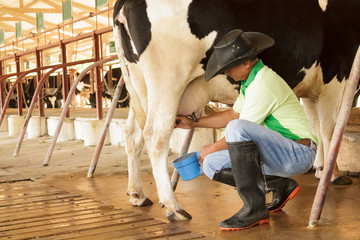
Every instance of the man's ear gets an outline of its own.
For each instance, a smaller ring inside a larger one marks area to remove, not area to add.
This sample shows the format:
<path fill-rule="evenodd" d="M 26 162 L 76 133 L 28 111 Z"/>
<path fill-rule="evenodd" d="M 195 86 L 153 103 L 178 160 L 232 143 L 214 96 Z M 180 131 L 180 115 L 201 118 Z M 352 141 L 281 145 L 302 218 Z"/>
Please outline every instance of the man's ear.
<path fill-rule="evenodd" d="M 249 68 L 251 65 L 251 64 L 250 60 L 246 60 L 243 64 L 244 64 L 245 68 Z"/>

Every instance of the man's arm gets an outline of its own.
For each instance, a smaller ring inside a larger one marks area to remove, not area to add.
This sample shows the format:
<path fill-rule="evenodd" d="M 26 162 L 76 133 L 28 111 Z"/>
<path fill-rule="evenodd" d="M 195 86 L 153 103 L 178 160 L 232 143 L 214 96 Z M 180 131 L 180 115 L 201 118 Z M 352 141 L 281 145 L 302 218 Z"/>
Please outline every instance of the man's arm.
<path fill-rule="evenodd" d="M 231 108 L 231 109 L 215 113 L 215 114 L 209 116 L 198 118 L 200 119 L 196 122 L 191 119 L 187 117 L 181 116 L 177 116 L 176 118 L 176 122 L 175 127 L 179 128 L 190 129 L 195 127 L 206 128 L 224 128 L 231 120 L 238 119 L 239 117 L 239 113 L 235 111 Z"/>
<path fill-rule="evenodd" d="M 209 154 L 222 150 L 226 150 L 227 148 L 227 144 L 224 136 L 222 139 L 212 144 L 206 145 L 201 147 L 201 151 L 199 155 L 199 162 L 202 163 L 203 163 L 204 158 Z"/>

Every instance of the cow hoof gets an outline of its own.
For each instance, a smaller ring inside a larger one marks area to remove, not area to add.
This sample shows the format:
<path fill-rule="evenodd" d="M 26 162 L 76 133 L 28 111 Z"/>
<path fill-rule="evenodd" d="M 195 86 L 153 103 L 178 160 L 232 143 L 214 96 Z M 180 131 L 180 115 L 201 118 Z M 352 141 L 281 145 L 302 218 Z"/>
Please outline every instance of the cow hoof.
<path fill-rule="evenodd" d="M 144 207 L 153 205 L 153 202 L 148 198 L 146 198 L 140 206 L 140 207 Z"/>
<path fill-rule="evenodd" d="M 144 207 L 148 206 L 153 205 L 153 202 L 148 198 L 142 199 L 132 198 L 130 199 L 130 203 L 132 206 L 139 207 Z"/>
<path fill-rule="evenodd" d="M 181 221 L 188 220 L 192 219 L 192 216 L 184 210 L 182 209 L 178 210 L 174 210 L 167 214 L 167 218 L 170 222 Z"/>
<path fill-rule="evenodd" d="M 315 172 L 315 177 L 319 179 L 321 178 L 322 173 L 322 169 L 317 168 Z"/>
<path fill-rule="evenodd" d="M 332 183 L 335 185 L 350 185 L 354 182 L 348 177 L 343 175 L 341 176 L 340 176 L 332 180 Z"/>

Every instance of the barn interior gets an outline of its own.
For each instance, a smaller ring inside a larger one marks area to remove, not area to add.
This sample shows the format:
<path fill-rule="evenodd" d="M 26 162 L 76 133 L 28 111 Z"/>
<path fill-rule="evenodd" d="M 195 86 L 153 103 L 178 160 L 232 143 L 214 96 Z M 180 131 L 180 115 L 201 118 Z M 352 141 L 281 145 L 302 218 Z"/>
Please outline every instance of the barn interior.
<path fill-rule="evenodd" d="M 208 239 L 360 239 L 359 218 L 360 150 L 360 107 L 354 103 L 344 134 L 337 161 L 341 171 L 354 182 L 350 185 L 336 185 L 330 184 L 318 226 L 312 230 L 307 227 L 310 213 L 319 182 L 312 171 L 296 178 L 301 186 L 301 191 L 294 199 L 288 202 L 282 211 L 271 215 L 270 224 L 235 232 L 220 231 L 219 223 L 241 209 L 242 203 L 234 188 L 210 180 L 204 175 L 190 181 L 180 180 L 174 196 L 192 216 L 192 220 L 173 223 L 167 221 L 164 210 L 158 204 L 158 197 L 149 157 L 145 148 L 141 156 L 142 183 L 145 194 L 154 202 L 152 206 L 140 208 L 131 207 L 126 193 L 128 180 L 127 158 L 123 131 L 129 108 L 119 106 L 128 99 L 126 94 L 120 96 L 97 165 L 92 177 L 88 178 L 92 161 L 97 153 L 97 147 L 116 87 L 120 79 L 119 67 L 112 30 L 112 17 L 115 0 L 1 0 L 0 5 L 0 112 L 1 116 L 0 133 L 0 239 L 9 239 Z M 196 129 L 189 151 L 196 151 L 203 145 L 217 140 L 223 135 L 223 130 Z M 172 162 L 179 154 L 187 131 L 177 129 L 172 136 L 169 155 L 168 167 L 170 174 L 174 169 Z M 89 66 L 103 60 L 103 64 L 96 65 L 87 72 L 85 79 L 75 86 L 69 109 L 64 112 L 64 105 L 71 88 L 79 75 Z M 32 103 L 38 83 L 44 87 L 37 95 L 37 100 Z M 61 131 L 57 133 L 58 124 L 62 124 Z M 29 122 L 23 127 L 30 111 Z"/>

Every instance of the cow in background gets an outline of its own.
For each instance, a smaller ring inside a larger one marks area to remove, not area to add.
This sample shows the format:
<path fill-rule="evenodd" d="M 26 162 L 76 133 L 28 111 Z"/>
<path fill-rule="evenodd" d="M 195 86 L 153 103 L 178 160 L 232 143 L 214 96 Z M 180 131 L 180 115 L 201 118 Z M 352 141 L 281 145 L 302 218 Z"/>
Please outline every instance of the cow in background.
<path fill-rule="evenodd" d="M 61 86 L 60 84 L 60 88 L 48 88 L 44 89 L 44 94 L 43 98 L 46 108 L 61 108 L 63 100 L 63 95 L 61 90 Z"/>
<path fill-rule="evenodd" d="M 118 68 L 113 68 L 112 71 L 112 84 L 113 88 L 112 88 L 107 85 L 105 85 L 105 91 L 106 97 L 112 100 L 115 90 L 117 84 L 121 77 L 121 71 L 120 67 Z M 130 103 L 128 92 L 126 88 L 125 84 L 121 87 L 119 99 L 117 106 L 119 108 L 124 108 L 129 107 L 129 103 Z M 109 79 L 108 77 L 109 71 L 107 71 L 104 77 L 107 83 L 108 81 L 109 83 Z"/>
<path fill-rule="evenodd" d="M 21 82 L 21 89 L 23 103 L 22 106 L 24 108 L 28 108 L 30 104 L 34 94 L 36 86 L 35 79 L 34 77 L 26 77 L 28 78 L 24 78 Z M 17 108 L 18 106 L 17 100 L 18 96 L 17 92 L 17 88 L 15 88 L 10 99 L 8 106 L 10 108 Z M 7 95 L 10 88 L 13 83 L 9 82 L 6 82 L 5 87 L 5 95 Z"/>
<path fill-rule="evenodd" d="M 47 108 L 61 108 L 63 104 L 62 81 L 61 82 L 62 76 L 60 73 L 56 76 L 49 76 L 48 82 L 45 85 L 43 98 Z M 90 104 L 89 102 L 90 88 L 90 74 L 86 74 L 76 87 L 75 92 L 70 103 L 70 107 L 75 108 L 84 107 Z M 69 69 L 68 80 L 69 89 L 70 88 L 75 79 L 79 74 L 76 69 Z"/>
<path fill-rule="evenodd" d="M 46 108 L 61 108 L 63 100 L 62 89 L 62 76 L 59 71 L 56 75 L 50 75 L 46 81 L 44 83 L 43 90 L 42 88 L 43 96 L 43 100 Z"/>
<path fill-rule="evenodd" d="M 183 107 L 181 103 L 188 102 L 188 110 L 195 110 L 202 104 L 197 94 L 186 94 L 196 89 L 206 89 L 200 87 L 207 61 L 212 52 L 212 46 L 218 38 L 233 29 L 262 32 L 274 38 L 276 42 L 274 46 L 260 55 L 261 59 L 287 81 L 298 97 L 303 98 L 304 105 L 314 128 L 320 139 L 315 167 L 319 169 L 323 165 L 324 154 L 328 149 L 346 80 L 349 76 L 351 65 L 360 41 L 358 12 L 360 11 L 360 2 L 356 0 L 331 0 L 323 11 L 315 0 L 256 0 L 172 0 L 144 1 L 118 0 L 114 8 L 114 31 L 119 59 L 125 59 L 130 76 L 125 81 L 131 97 L 131 110 L 129 114 L 126 144 L 129 162 L 129 183 L 128 190 L 131 205 L 144 206 L 151 203 L 142 192 L 137 160 L 144 138 L 152 165 L 160 202 L 166 209 L 168 220 L 177 221 L 191 218 L 176 200 L 171 188 L 166 162 L 169 146 L 169 141 L 177 114 L 188 114 L 192 111 L 179 112 Z M 210 81 L 219 83 L 217 90 L 224 89 L 227 83 L 225 76 L 221 74 Z M 347 183 L 347 179 L 336 168 L 332 181 Z M 193 83 L 201 88 L 190 88 Z"/>
<path fill-rule="evenodd" d="M 16 108 L 18 107 L 17 98 L 17 90 L 15 87 L 14 91 L 11 96 L 10 99 L 8 106 L 8 108 Z M 6 97 L 9 93 L 9 89 L 11 88 L 11 83 L 7 81 L 5 83 L 5 95 Z"/>
<path fill-rule="evenodd" d="M 35 92 L 36 86 L 36 80 L 34 77 L 30 77 L 25 79 L 25 82 L 22 82 L 22 86 L 24 102 L 26 108 L 28 108 L 30 106 L 33 96 Z"/>
<path fill-rule="evenodd" d="M 112 101 L 116 86 L 121 77 L 121 69 L 119 68 L 113 68 L 112 71 L 112 78 L 113 79 L 109 80 L 109 71 L 106 72 L 104 76 L 104 89 L 102 93 L 102 95 L 103 99 L 107 99 Z M 129 101 L 130 103 L 128 92 L 126 88 L 125 83 L 121 88 L 120 93 L 119 100 L 118 98 L 117 108 L 124 108 L 129 107 Z M 96 108 L 96 98 L 95 93 L 91 93 L 90 96 L 90 103 L 92 108 Z M 110 81 L 112 81 L 111 83 L 113 84 L 109 85 Z M 112 88 L 111 85 L 113 86 Z"/>

